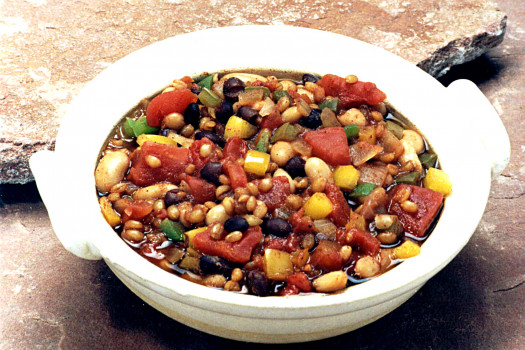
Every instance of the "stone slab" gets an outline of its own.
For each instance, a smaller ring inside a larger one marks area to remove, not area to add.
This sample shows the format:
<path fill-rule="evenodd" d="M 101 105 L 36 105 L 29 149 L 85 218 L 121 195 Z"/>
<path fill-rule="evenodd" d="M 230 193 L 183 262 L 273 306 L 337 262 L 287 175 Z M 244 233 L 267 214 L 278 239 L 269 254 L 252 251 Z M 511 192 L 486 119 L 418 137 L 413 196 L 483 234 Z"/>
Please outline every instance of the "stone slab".
<path fill-rule="evenodd" d="M 68 104 L 84 85 L 106 67 L 126 55 L 147 45 L 174 35 L 212 27 L 249 24 L 281 24 L 313 28 L 340 33 L 380 46 L 409 60 L 434 76 L 440 76 L 452 66 L 474 59 L 503 40 L 506 26 L 506 15 L 492 3 L 481 0 L 438 1 L 376 0 L 339 1 L 331 0 L 304 0 L 251 2 L 230 0 L 155 0 L 151 1 L 123 0 L 119 1 L 99 0 L 92 1 L 27 0 L 23 1 L 0 1 L 0 183 L 25 183 L 33 179 L 28 166 L 28 159 L 33 152 L 43 149 L 53 149 L 57 130 Z"/>

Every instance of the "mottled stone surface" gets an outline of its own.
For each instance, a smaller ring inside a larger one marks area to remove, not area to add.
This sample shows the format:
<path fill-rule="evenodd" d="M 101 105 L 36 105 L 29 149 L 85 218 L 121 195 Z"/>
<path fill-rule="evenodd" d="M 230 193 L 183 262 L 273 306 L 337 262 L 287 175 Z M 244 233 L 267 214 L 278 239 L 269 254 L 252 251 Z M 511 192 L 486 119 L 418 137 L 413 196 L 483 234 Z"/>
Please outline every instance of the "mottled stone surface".
<path fill-rule="evenodd" d="M 174 35 L 212 27 L 248 24 L 282 24 L 314 28 L 335 32 L 357 38 L 385 48 L 409 60 L 435 76 L 439 76 L 451 66 L 471 60 L 500 43 L 505 33 L 506 16 L 491 3 L 480 0 L 440 1 L 370 0 L 363 1 L 306 0 L 249 2 L 214 0 L 192 0 L 117 1 L 3 0 L 0 6 L 0 183 L 25 183 L 33 179 L 28 167 L 29 156 L 37 150 L 52 148 L 59 124 L 72 97 L 78 93 L 84 84 L 110 64 L 139 48 Z"/>
<path fill-rule="evenodd" d="M 445 85 L 458 78 L 471 79 L 480 87 L 499 113 L 511 139 L 512 153 L 509 166 L 493 183 L 486 211 L 472 239 L 456 258 L 401 307 L 372 324 L 347 334 L 321 341 L 300 345 L 272 345 L 272 349 L 308 348 L 351 349 L 523 349 L 525 342 L 525 269 L 524 239 L 525 225 L 525 122 L 523 115 L 525 104 L 525 18 L 522 0 L 501 0 L 497 3 L 509 15 L 507 33 L 502 44 L 474 61 L 454 68 L 439 80 Z M 84 261 L 66 252 L 54 236 L 47 214 L 33 184 L 0 186 L 0 327 L 0 349 L 261 349 L 265 346 L 226 340 L 196 331 L 167 318 L 142 302 L 117 279 L 103 262 Z"/>

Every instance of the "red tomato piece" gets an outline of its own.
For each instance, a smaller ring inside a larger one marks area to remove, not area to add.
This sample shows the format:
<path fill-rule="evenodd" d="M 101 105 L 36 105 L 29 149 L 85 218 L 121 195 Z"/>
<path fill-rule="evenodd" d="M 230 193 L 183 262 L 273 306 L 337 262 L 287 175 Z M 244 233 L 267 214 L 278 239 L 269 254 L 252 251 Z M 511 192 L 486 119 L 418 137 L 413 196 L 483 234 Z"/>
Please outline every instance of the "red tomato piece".
<path fill-rule="evenodd" d="M 223 149 L 223 159 L 226 160 L 236 161 L 237 159 L 244 158 L 247 152 L 248 148 L 245 141 L 239 137 L 234 137 L 229 139 Z"/>
<path fill-rule="evenodd" d="M 139 150 L 134 151 L 131 157 L 132 166 L 128 175 L 128 179 L 139 186 L 147 186 L 158 182 L 165 181 L 177 184 L 180 182 L 179 175 L 184 172 L 185 167 L 190 163 L 190 154 L 188 149 L 184 148 L 180 148 L 176 146 L 161 144 L 145 141 Z M 149 155 L 156 156 L 161 162 L 161 166 L 157 168 L 151 168 L 147 163 L 145 158 Z"/>
<path fill-rule="evenodd" d="M 359 81 L 353 84 L 347 83 L 344 78 L 330 74 L 326 74 L 316 83 L 320 86 L 325 89 L 325 95 L 339 98 L 339 107 L 345 109 L 353 107 L 358 107 L 365 104 L 372 105 L 378 104 L 384 100 L 386 96 L 382 91 L 378 89 L 374 83 L 366 82 L 361 82 Z"/>
<path fill-rule="evenodd" d="M 170 113 L 183 113 L 189 104 L 197 101 L 197 96 L 188 89 L 180 89 L 162 93 L 153 98 L 149 104 L 146 112 L 147 124 L 154 127 L 160 126 L 163 118 Z"/>
<path fill-rule="evenodd" d="M 124 210 L 122 217 L 122 221 L 125 222 L 129 220 L 140 220 L 149 214 L 153 211 L 153 205 L 144 200 L 138 200 L 129 204 Z"/>
<path fill-rule="evenodd" d="M 263 118 L 260 125 L 260 129 L 262 129 L 266 128 L 272 130 L 277 128 L 283 124 L 283 122 L 279 111 L 276 109 L 268 115 L 264 117 Z"/>
<path fill-rule="evenodd" d="M 303 272 L 298 272 L 288 276 L 286 281 L 287 285 L 293 285 L 297 287 L 301 292 L 311 292 L 312 290 L 312 286 L 310 280 L 309 280 L 307 275 Z"/>
<path fill-rule="evenodd" d="M 287 285 L 276 294 L 279 296 L 285 296 L 296 295 L 300 293 L 301 292 L 299 288 L 295 285 L 291 284 L 293 285 Z"/>
<path fill-rule="evenodd" d="M 222 166 L 223 171 L 230 179 L 231 184 L 232 188 L 245 187 L 247 186 L 247 177 L 243 167 L 235 161 L 226 161 Z"/>
<path fill-rule="evenodd" d="M 329 216 L 332 221 L 338 226 L 343 227 L 347 224 L 350 218 L 350 208 L 342 192 L 337 185 L 328 182 L 325 188 L 325 193 L 332 203 L 333 209 Z"/>
<path fill-rule="evenodd" d="M 263 235 L 260 226 L 252 226 L 243 234 L 243 238 L 239 241 L 233 243 L 222 240 L 218 241 L 213 239 L 210 235 L 211 227 L 209 227 L 206 231 L 199 233 L 194 237 L 193 242 L 194 247 L 204 254 L 218 256 L 230 261 L 238 263 L 245 263 L 249 261 L 254 247 L 263 239 Z"/>
<path fill-rule="evenodd" d="M 398 202 L 391 199 L 388 208 L 389 214 L 397 215 L 402 224 L 405 231 L 417 237 L 423 237 L 438 213 L 443 201 L 443 194 L 424 188 L 411 185 L 401 184 L 396 186 L 389 191 L 391 198 L 393 198 L 397 192 L 403 189 L 408 189 L 410 192 L 409 200 L 417 204 L 417 211 L 414 213 L 409 213 L 403 210 Z"/>
<path fill-rule="evenodd" d="M 351 235 L 346 235 L 346 237 L 352 236 L 352 240 L 346 243 L 358 248 L 362 253 L 367 254 L 371 256 L 374 256 L 378 254 L 380 250 L 380 241 L 368 232 L 360 230 L 356 228 L 352 228 L 348 231 Z"/>
<path fill-rule="evenodd" d="M 289 182 L 287 178 L 283 176 L 272 177 L 272 181 L 273 187 L 267 192 L 259 192 L 258 199 L 264 202 L 270 211 L 275 209 L 284 204 L 287 197 L 291 194 Z M 255 182 L 258 184 L 258 181 Z"/>
<path fill-rule="evenodd" d="M 185 174 L 181 174 L 180 179 L 186 181 L 188 184 L 190 189 L 190 201 L 194 204 L 201 204 L 207 201 L 214 201 L 215 197 L 216 187 L 212 184 L 208 182 L 203 179 L 192 176 Z M 191 200 L 192 196 L 193 200 Z"/>
<path fill-rule="evenodd" d="M 340 270 L 344 261 L 339 253 L 341 246 L 339 243 L 325 240 L 321 240 L 316 249 L 310 257 L 310 261 L 312 265 L 319 267 L 327 271 L 331 271 Z"/>
<path fill-rule="evenodd" d="M 342 127 L 330 127 L 328 128 L 306 132 L 304 135 L 304 139 L 312 148 L 312 153 L 313 155 L 322 159 L 333 166 L 340 165 L 346 165 L 350 164 L 349 148 L 345 131 Z"/>
<path fill-rule="evenodd" d="M 293 228 L 293 231 L 295 234 L 300 233 L 306 234 L 315 232 L 313 221 L 309 216 L 304 216 L 305 209 L 301 207 L 301 209 L 293 214 L 289 219 L 289 221 Z"/>
<path fill-rule="evenodd" d="M 192 162 L 195 166 L 195 173 L 199 173 L 202 168 L 209 162 L 214 162 L 218 161 L 219 157 L 217 156 L 216 147 L 214 143 L 207 138 L 203 138 L 200 140 L 195 140 L 189 148 L 190 153 Z M 212 149 L 211 153 L 206 157 L 201 157 L 200 152 L 201 147 L 206 144 L 210 145 Z"/>
<path fill-rule="evenodd" d="M 285 238 L 270 238 L 268 242 L 265 243 L 265 249 L 274 249 L 288 252 L 289 253 L 295 252 L 299 248 L 300 244 L 300 238 L 296 235 L 290 235 Z"/>

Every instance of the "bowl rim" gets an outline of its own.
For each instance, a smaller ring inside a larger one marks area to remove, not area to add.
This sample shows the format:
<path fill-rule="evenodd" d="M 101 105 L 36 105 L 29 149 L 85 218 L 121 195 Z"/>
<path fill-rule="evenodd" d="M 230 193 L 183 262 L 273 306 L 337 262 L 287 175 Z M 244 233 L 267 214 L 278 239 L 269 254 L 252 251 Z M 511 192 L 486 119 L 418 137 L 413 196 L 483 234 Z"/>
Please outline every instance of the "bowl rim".
<path fill-rule="evenodd" d="M 461 148 L 475 153 L 466 165 L 452 159 L 455 152 L 445 149 L 446 142 L 428 137 L 439 154 L 444 170 L 449 171 L 454 184 L 463 184 L 465 188 L 455 187 L 452 195 L 448 198 L 440 221 L 424 245 L 421 254 L 404 262 L 393 269 L 365 283 L 347 288 L 344 292 L 330 295 L 316 294 L 282 297 L 260 297 L 229 292 L 202 286 L 172 275 L 139 256 L 120 239 L 106 223 L 100 214 L 96 197 L 93 174 L 98 153 L 107 133 L 90 126 L 85 129 L 95 135 L 87 146 L 80 147 L 80 155 L 71 168 L 89 171 L 74 178 L 83 184 L 74 192 L 84 201 L 88 211 L 83 216 L 95 230 L 90 237 L 85 239 L 97 247 L 105 260 L 138 283 L 164 295 L 198 307 L 229 313 L 249 315 L 255 310 L 271 318 L 274 311 L 286 310 L 290 313 L 281 317 L 294 318 L 305 312 L 317 315 L 322 308 L 324 313 L 337 314 L 371 306 L 419 287 L 440 270 L 460 251 L 470 238 L 482 216 L 490 189 L 490 167 L 479 152 L 480 140 L 471 137 L 468 144 L 461 143 Z M 70 134 L 78 128 L 78 118 L 91 114 L 93 101 L 99 101 L 108 110 L 98 111 L 97 119 L 104 129 L 114 124 L 141 98 L 149 96 L 177 77 L 173 75 L 184 70 L 170 68 L 166 77 L 154 77 L 148 80 L 146 74 L 158 74 L 170 63 L 158 55 L 162 52 L 174 53 L 181 47 L 195 47 L 195 42 L 206 41 L 216 50 L 220 45 L 213 41 L 226 37 L 242 40 L 256 38 L 267 44 L 284 36 L 295 37 L 299 43 L 287 48 L 277 45 L 282 51 L 299 49 L 301 40 L 314 40 L 330 45 L 339 44 L 344 46 L 337 55 L 344 55 L 357 50 L 364 58 L 356 61 L 366 63 L 365 57 L 375 63 L 382 60 L 392 69 L 389 73 L 382 67 L 379 72 L 390 75 L 381 79 L 371 80 L 387 93 L 390 101 L 426 135 L 436 135 L 441 129 L 419 124 L 411 115 L 421 107 L 421 101 L 411 103 L 398 91 L 394 91 L 392 80 L 408 78 L 417 83 L 419 87 L 410 89 L 405 83 L 408 93 L 420 97 L 425 103 L 431 94 L 444 101 L 442 106 L 435 106 L 436 111 L 427 111 L 434 117 L 445 110 L 447 106 L 446 89 L 436 80 L 412 64 L 382 49 L 346 36 L 312 29 L 284 26 L 236 26 L 202 30 L 169 38 L 141 49 L 123 58 L 107 68 L 87 85 L 71 104 L 57 136 L 56 152 L 65 162 L 71 149 L 79 140 Z M 276 68 L 294 68 L 323 67 L 319 73 L 341 74 L 341 57 L 335 57 L 321 61 L 317 53 L 305 63 L 294 64 L 289 60 Z M 461 210 L 467 199 L 472 207 L 470 219 L 457 224 L 459 232 L 455 243 L 447 247 L 435 242 L 451 228 L 451 224 L 443 221 L 444 216 L 447 220 L 459 220 L 463 218 L 450 210 Z M 378 76 L 373 68 L 354 67 L 360 77 Z M 125 98 L 115 97 L 116 104 L 111 106 L 112 99 L 107 96 L 109 87 L 121 91 Z M 214 70 L 218 62 L 213 62 L 199 72 L 186 72 L 185 76 Z M 142 86 L 130 85 L 130 73 L 135 73 Z M 461 170 L 479 177 L 469 184 L 469 177 L 461 175 Z M 466 137 L 457 130 L 451 130 L 447 137 Z M 444 120 L 457 122 L 456 117 L 451 113 Z M 256 65 L 265 68 L 262 59 L 254 59 Z M 159 66 L 142 69 L 152 63 Z M 426 249 L 435 246 L 441 251 Z M 477 192 L 471 189 L 480 185 Z M 219 61 L 224 60 L 225 56 L 219 56 Z M 222 69 L 236 68 L 230 65 Z M 251 63 L 239 68 L 247 68 Z M 249 54 L 241 57 L 246 60 Z M 441 154 L 448 154 L 442 159 Z"/>

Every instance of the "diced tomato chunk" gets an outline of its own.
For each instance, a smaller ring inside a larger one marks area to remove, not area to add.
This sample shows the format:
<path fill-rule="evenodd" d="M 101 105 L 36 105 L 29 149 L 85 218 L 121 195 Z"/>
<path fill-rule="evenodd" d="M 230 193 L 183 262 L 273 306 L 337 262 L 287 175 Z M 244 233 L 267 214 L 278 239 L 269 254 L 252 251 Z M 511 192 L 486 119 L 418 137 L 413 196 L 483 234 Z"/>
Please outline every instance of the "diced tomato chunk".
<path fill-rule="evenodd" d="M 306 132 L 304 135 L 304 139 L 312 148 L 312 153 L 313 155 L 322 159 L 328 163 L 335 166 L 338 165 L 346 165 L 350 164 L 349 148 L 346 133 L 342 127 L 332 127 L 319 130 Z"/>
<path fill-rule="evenodd" d="M 289 235 L 285 238 L 270 238 L 265 244 L 265 249 L 274 249 L 288 252 L 289 253 L 295 252 L 299 248 L 300 244 L 300 240 L 299 236 L 295 235 Z"/>
<path fill-rule="evenodd" d="M 314 225 L 312 219 L 308 216 L 304 216 L 305 209 L 301 207 L 301 209 L 293 214 L 289 219 L 289 221 L 293 228 L 293 231 L 295 234 L 300 233 L 304 234 L 309 233 L 315 233 Z"/>
<path fill-rule="evenodd" d="M 344 78 L 330 74 L 326 74 L 316 83 L 325 89 L 325 95 L 339 98 L 339 107 L 345 109 L 353 107 L 358 107 L 365 104 L 372 105 L 378 104 L 384 100 L 386 96 L 382 91 L 378 89 L 374 83 L 357 81 L 358 82 L 351 84 L 346 82 Z"/>
<path fill-rule="evenodd" d="M 180 182 L 179 175 L 184 172 L 185 167 L 190 163 L 190 157 L 189 150 L 185 148 L 181 148 L 171 145 L 166 145 L 147 141 L 144 142 L 139 150 L 134 151 L 131 157 L 132 165 L 129 174 L 127 178 L 138 186 L 147 186 L 162 181 L 167 181 L 176 184 Z M 161 162 L 161 166 L 157 168 L 151 168 L 145 160 L 148 155 L 156 156 Z"/>
<path fill-rule="evenodd" d="M 210 234 L 211 230 L 210 226 L 206 231 L 199 233 L 194 237 L 193 242 L 194 247 L 204 254 L 212 255 L 221 257 L 232 262 L 241 263 L 245 263 L 249 261 L 254 247 L 262 240 L 263 236 L 260 226 L 252 226 L 243 234 L 243 238 L 239 241 L 235 242 L 227 242 L 223 240 L 218 241 L 212 238 Z"/>
<path fill-rule="evenodd" d="M 327 271 L 333 271 L 341 269 L 343 263 L 343 259 L 339 253 L 341 246 L 339 243 L 326 240 L 321 240 L 316 249 L 312 255 L 310 261 L 312 265 L 319 267 Z"/>
<path fill-rule="evenodd" d="M 146 109 L 147 124 L 154 127 L 160 126 L 163 118 L 167 115 L 173 113 L 183 113 L 189 104 L 197 101 L 197 96 L 188 89 L 180 89 L 162 93 L 153 98 Z"/>
<path fill-rule="evenodd" d="M 259 192 L 258 199 L 264 202 L 270 211 L 275 209 L 279 207 L 285 203 L 287 197 L 291 194 L 289 182 L 287 178 L 283 176 L 272 177 L 272 188 L 267 192 Z M 258 184 L 258 181 L 255 182 Z"/>
<path fill-rule="evenodd" d="M 443 196 L 442 194 L 429 189 L 412 185 L 400 184 L 390 190 L 389 193 L 392 199 L 390 201 L 388 210 L 390 214 L 397 215 L 402 224 L 405 231 L 417 237 L 424 237 L 432 222 L 438 213 L 443 201 Z M 410 213 L 403 210 L 398 202 L 393 199 L 397 191 L 408 189 L 410 192 L 409 200 L 417 204 L 417 211 L 414 213 Z"/>
<path fill-rule="evenodd" d="M 216 162 L 219 158 L 216 151 L 216 147 L 214 143 L 207 138 L 203 138 L 199 140 L 195 140 L 189 148 L 192 162 L 195 166 L 195 173 L 199 173 L 202 168 L 209 162 Z M 206 144 L 210 145 L 212 150 L 208 156 L 204 157 L 200 156 L 200 151 L 201 147 Z"/>
<path fill-rule="evenodd" d="M 229 138 L 223 150 L 223 159 L 226 160 L 236 161 L 241 158 L 244 158 L 247 152 L 248 148 L 245 141 L 239 137 L 233 137 Z"/>
<path fill-rule="evenodd" d="M 325 188 L 325 193 L 332 203 L 333 209 L 329 216 L 332 221 L 338 226 L 343 227 L 348 223 L 350 216 L 350 208 L 342 192 L 337 185 L 328 182 Z"/>
<path fill-rule="evenodd" d="M 262 129 L 266 128 L 272 130 L 282 125 L 283 123 L 281 116 L 278 110 L 276 109 L 268 115 L 264 117 L 263 118 L 260 125 L 260 129 Z"/>
<path fill-rule="evenodd" d="M 214 201 L 215 199 L 216 187 L 212 184 L 208 182 L 203 179 L 185 174 L 181 174 L 180 178 L 188 183 L 190 190 L 190 201 L 194 204 L 201 204 L 207 201 Z"/>
<path fill-rule="evenodd" d="M 247 177 L 243 167 L 235 161 L 226 161 L 222 166 L 223 171 L 230 179 L 231 184 L 232 188 L 245 187 L 247 186 Z"/>
<path fill-rule="evenodd" d="M 138 200 L 129 204 L 124 210 L 122 217 L 122 221 L 125 222 L 129 220 L 140 220 L 149 214 L 153 211 L 153 205 L 144 200 Z"/>
<path fill-rule="evenodd" d="M 347 231 L 351 234 L 346 236 L 347 237 L 351 236 L 352 240 L 346 243 L 358 248 L 362 253 L 374 256 L 378 254 L 380 250 L 380 242 L 377 238 L 373 237 L 370 233 L 356 228 L 352 228 Z"/>
<path fill-rule="evenodd" d="M 303 272 L 298 272 L 288 276 L 286 281 L 287 285 L 293 285 L 297 287 L 301 292 L 311 292 L 312 290 L 312 286 L 310 280 L 309 280 L 307 275 Z"/>

